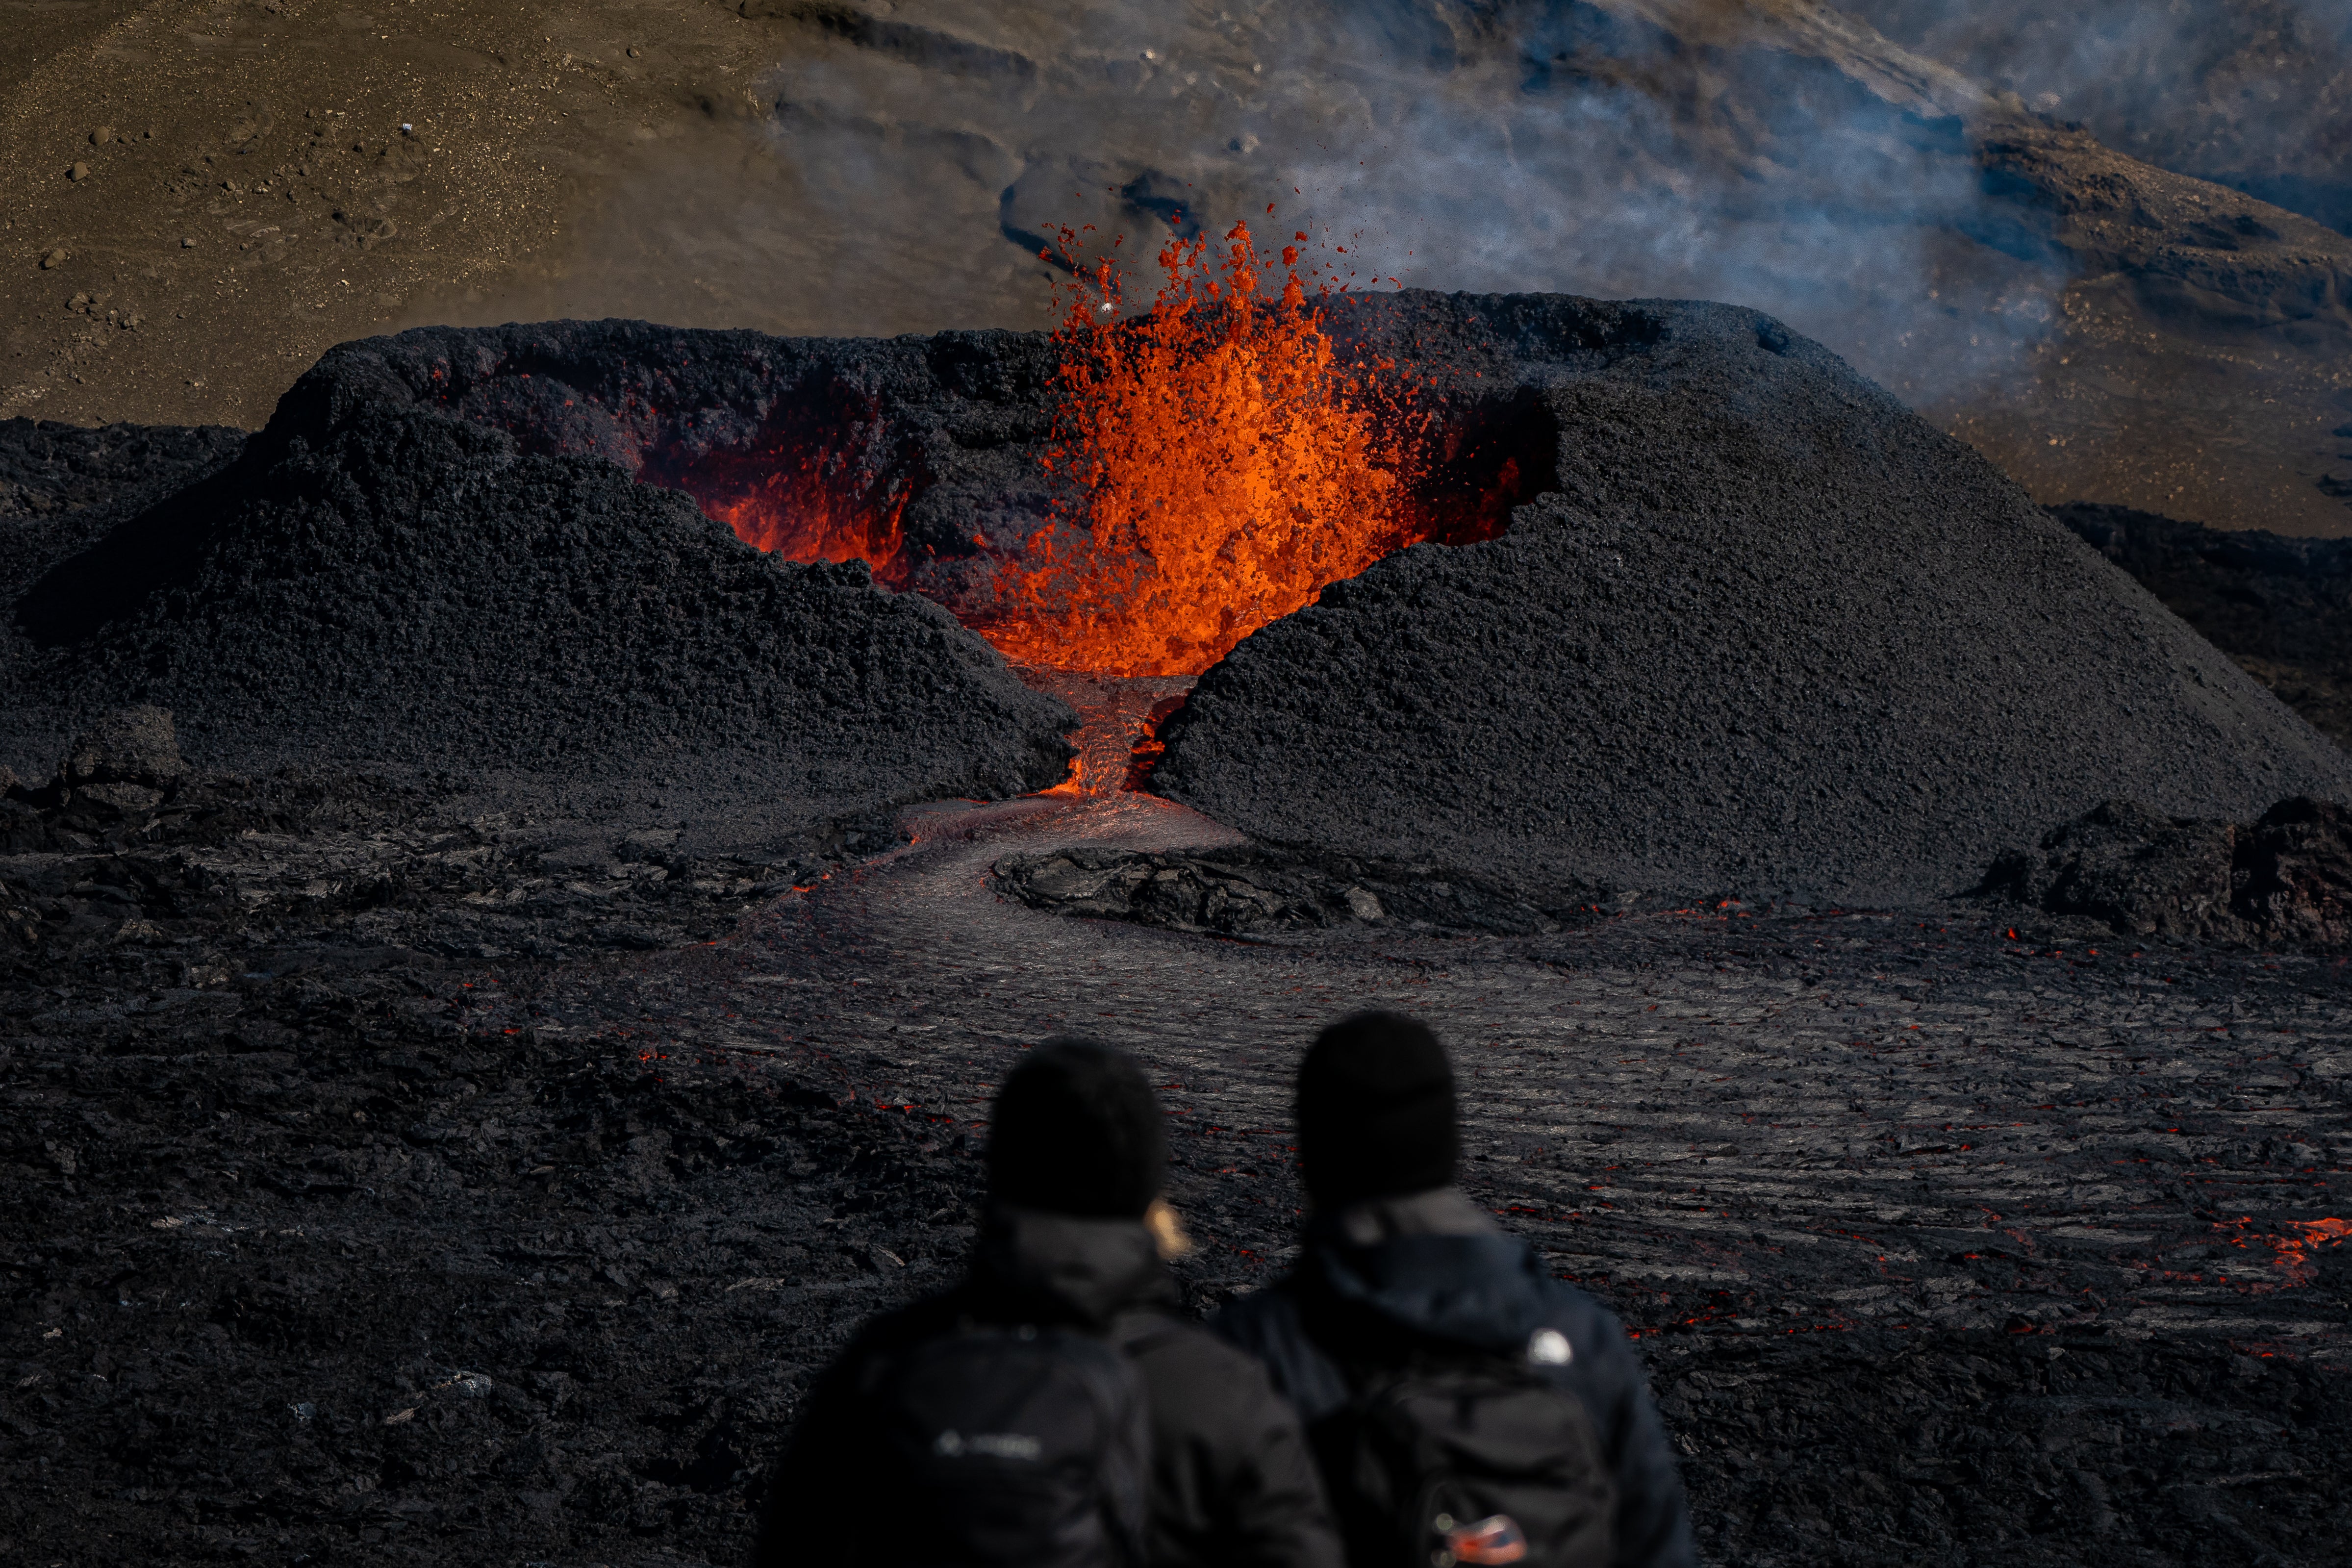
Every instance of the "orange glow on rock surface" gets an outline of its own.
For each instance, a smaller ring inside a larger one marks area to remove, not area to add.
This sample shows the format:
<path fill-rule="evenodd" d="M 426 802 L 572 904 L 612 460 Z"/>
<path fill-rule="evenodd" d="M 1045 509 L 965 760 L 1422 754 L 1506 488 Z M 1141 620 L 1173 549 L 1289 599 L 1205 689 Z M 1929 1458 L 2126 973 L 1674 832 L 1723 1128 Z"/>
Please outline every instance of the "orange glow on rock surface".
<path fill-rule="evenodd" d="M 911 568 L 900 525 L 907 497 L 903 486 L 893 482 L 867 447 L 875 422 L 870 416 L 833 429 L 816 429 L 810 420 L 793 421 L 747 450 L 712 452 L 677 477 L 709 518 L 726 524 L 745 542 L 793 562 L 864 560 L 879 584 L 895 589 L 906 587 Z"/>
<path fill-rule="evenodd" d="M 779 466 L 758 483 L 730 496 L 715 495 L 701 501 L 706 514 L 727 525 L 749 544 L 794 562 L 865 560 L 884 586 L 900 586 L 907 573 L 898 507 L 878 512 L 840 501 L 813 476 Z"/>

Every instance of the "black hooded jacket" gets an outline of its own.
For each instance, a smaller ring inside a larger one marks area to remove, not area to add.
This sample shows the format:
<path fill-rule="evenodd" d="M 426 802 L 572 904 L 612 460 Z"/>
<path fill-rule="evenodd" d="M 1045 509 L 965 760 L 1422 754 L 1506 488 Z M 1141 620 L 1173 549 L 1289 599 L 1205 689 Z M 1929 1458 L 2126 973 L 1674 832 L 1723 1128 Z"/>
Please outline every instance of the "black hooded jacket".
<path fill-rule="evenodd" d="M 786 1456 L 772 1476 L 753 1561 L 755 1568 L 855 1568 L 872 1522 L 906 1505 L 888 1476 L 873 1474 L 845 1437 L 855 1428 L 847 1403 L 866 1362 L 877 1353 L 937 1336 L 962 1317 L 984 1322 L 1075 1325 L 1103 1333 L 1132 1357 L 1149 1402 L 1153 1454 L 1148 1522 L 1149 1568 L 1342 1568 L 1342 1555 L 1296 1414 L 1271 1388 L 1263 1367 L 1205 1331 L 1171 1315 L 1177 1295 L 1147 1229 L 1138 1221 L 1074 1217 L 999 1206 L 986 1221 L 965 1283 L 868 1323 L 811 1391 Z"/>
<path fill-rule="evenodd" d="M 1263 1362 L 1308 1427 L 1348 1403 L 1350 1394 L 1339 1364 L 1316 1338 L 1349 1332 L 1351 1322 L 1373 1330 L 1349 1349 L 1352 1360 L 1393 1330 L 1497 1353 L 1520 1354 L 1538 1330 L 1551 1328 L 1567 1337 L 1571 1353 L 1567 1364 L 1542 1369 L 1582 1403 L 1616 1479 L 1616 1568 L 1694 1568 L 1696 1561 L 1682 1483 L 1641 1366 L 1614 1315 L 1584 1293 L 1552 1278 L 1531 1247 L 1506 1234 L 1456 1189 L 1362 1204 L 1310 1226 L 1298 1268 L 1278 1284 L 1230 1303 L 1212 1319 L 1210 1328 Z"/>

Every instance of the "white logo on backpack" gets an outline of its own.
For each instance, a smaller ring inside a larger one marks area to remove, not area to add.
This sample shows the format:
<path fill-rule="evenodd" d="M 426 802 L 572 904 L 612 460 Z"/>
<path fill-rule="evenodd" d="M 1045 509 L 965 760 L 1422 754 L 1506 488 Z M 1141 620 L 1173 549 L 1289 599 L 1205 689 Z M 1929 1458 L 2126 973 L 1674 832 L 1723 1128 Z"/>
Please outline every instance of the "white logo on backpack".
<path fill-rule="evenodd" d="M 1042 1453 L 1042 1443 L 1038 1437 L 1021 1434 L 974 1434 L 967 1436 L 950 1429 L 940 1433 L 932 1444 L 934 1454 L 950 1458 L 973 1456 L 1031 1462 L 1037 1460 Z"/>

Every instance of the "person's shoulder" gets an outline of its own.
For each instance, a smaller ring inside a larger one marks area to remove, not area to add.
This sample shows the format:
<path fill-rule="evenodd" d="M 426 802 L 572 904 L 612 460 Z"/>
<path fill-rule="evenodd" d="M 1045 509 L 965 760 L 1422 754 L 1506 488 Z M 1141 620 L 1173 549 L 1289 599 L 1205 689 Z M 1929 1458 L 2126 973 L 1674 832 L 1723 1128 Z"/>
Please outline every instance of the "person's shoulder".
<path fill-rule="evenodd" d="M 1156 1315 L 1122 1320 L 1116 1331 L 1119 1342 L 1138 1369 L 1159 1419 L 1164 1425 L 1182 1429 L 1237 1434 L 1262 1425 L 1276 1398 L 1266 1369 L 1254 1354 L 1197 1323 Z"/>
<path fill-rule="evenodd" d="M 1297 1282 L 1295 1276 L 1286 1276 L 1273 1284 L 1232 1298 L 1209 1317 L 1207 1327 L 1210 1333 L 1262 1358 L 1276 1342 L 1296 1333 L 1298 1321 Z"/>
<path fill-rule="evenodd" d="M 1121 1319 L 1115 1327 L 1115 1337 L 1129 1356 L 1148 1366 L 1181 1367 L 1191 1373 L 1224 1377 L 1250 1372 L 1257 1365 L 1248 1353 L 1204 1325 L 1159 1311 L 1135 1313 Z"/>
<path fill-rule="evenodd" d="M 950 1331 L 968 1312 L 967 1291 L 960 1286 L 933 1292 L 898 1308 L 870 1317 L 861 1321 L 835 1361 L 843 1364 L 864 1362 L 878 1355 L 886 1355 L 936 1338 Z"/>
<path fill-rule="evenodd" d="M 1611 1309 L 1579 1286 L 1552 1277 L 1544 1281 L 1541 1287 L 1547 1319 L 1555 1328 L 1616 1326 L 1618 1321 Z"/>
<path fill-rule="evenodd" d="M 1639 1362 L 1620 1319 L 1612 1309 L 1579 1287 L 1556 1279 L 1544 1282 L 1542 1324 L 1559 1331 L 1569 1341 L 1573 1361 L 1591 1374 L 1605 1369 L 1639 1377 Z"/>

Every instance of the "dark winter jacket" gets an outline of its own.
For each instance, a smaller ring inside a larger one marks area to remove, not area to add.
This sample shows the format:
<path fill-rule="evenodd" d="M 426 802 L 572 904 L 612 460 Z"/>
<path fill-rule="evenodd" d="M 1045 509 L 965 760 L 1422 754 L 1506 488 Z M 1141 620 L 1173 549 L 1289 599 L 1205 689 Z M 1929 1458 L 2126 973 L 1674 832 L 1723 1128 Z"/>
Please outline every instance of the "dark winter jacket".
<path fill-rule="evenodd" d="M 1617 1568 L 1690 1568 L 1696 1561 L 1684 1489 L 1642 1370 L 1616 1318 L 1589 1296 L 1552 1278 L 1532 1248 L 1506 1234 L 1456 1189 L 1363 1204 L 1310 1225 L 1298 1268 L 1278 1284 L 1230 1303 L 1211 1320 L 1210 1328 L 1263 1361 L 1309 1428 L 1347 1404 L 1349 1394 L 1340 1366 L 1326 1347 L 1340 1339 L 1348 1360 L 1377 1360 L 1382 1350 L 1415 1336 L 1507 1354 L 1523 1353 L 1534 1333 L 1548 1327 L 1566 1336 L 1572 1352 L 1567 1364 L 1543 1370 L 1582 1403 L 1615 1476 Z"/>
<path fill-rule="evenodd" d="M 1148 1523 L 1149 1568 L 1342 1568 L 1342 1556 L 1297 1415 L 1272 1390 L 1259 1364 L 1196 1326 L 1172 1316 L 1175 1289 L 1142 1224 L 999 1208 L 987 1220 L 965 1283 L 868 1323 L 811 1391 L 787 1455 L 772 1477 L 754 1559 L 755 1568 L 855 1568 L 875 1525 L 907 1505 L 887 1475 L 874 1475 L 855 1448 L 850 1400 L 864 1364 L 877 1353 L 934 1337 L 962 1318 L 1003 1324 L 1073 1325 L 1101 1332 L 1129 1350 L 1149 1402 L 1153 1454 Z"/>

